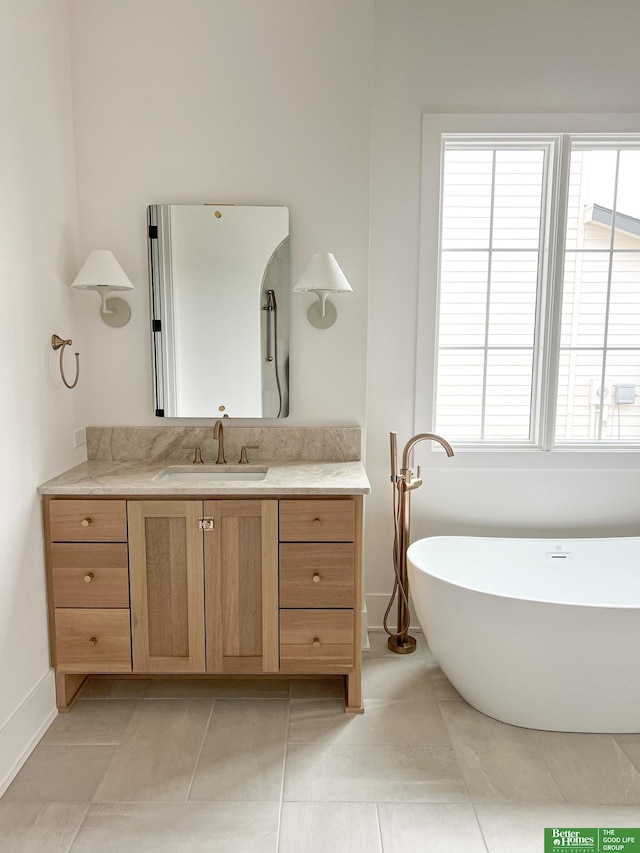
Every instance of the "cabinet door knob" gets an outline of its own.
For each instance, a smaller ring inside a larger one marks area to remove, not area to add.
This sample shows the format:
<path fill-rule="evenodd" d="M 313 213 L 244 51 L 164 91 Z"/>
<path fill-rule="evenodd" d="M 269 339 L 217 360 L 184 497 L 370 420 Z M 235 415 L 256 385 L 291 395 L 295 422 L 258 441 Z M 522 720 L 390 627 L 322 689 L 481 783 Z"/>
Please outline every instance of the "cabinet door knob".
<path fill-rule="evenodd" d="M 320 646 L 320 639 L 316 637 L 313 641 L 313 647 L 315 648 L 319 648 Z"/>
<path fill-rule="evenodd" d="M 97 643 L 97 638 L 95 637 L 91 637 L 90 639 L 90 643 L 95 646 Z"/>
<path fill-rule="evenodd" d="M 94 577 L 94 574 L 90 572 L 83 577 L 85 578 L 83 578 L 86 583 L 88 583 L 92 581 Z"/>
<path fill-rule="evenodd" d="M 315 518 L 312 523 L 314 527 L 318 528 L 321 524 L 321 520 L 319 518 Z"/>
<path fill-rule="evenodd" d="M 316 572 L 313 576 L 313 582 L 315 583 L 319 583 L 321 579 L 320 575 L 317 573 Z"/>
<path fill-rule="evenodd" d="M 84 528 L 88 527 L 92 523 L 92 519 L 89 517 L 83 519 L 81 523 Z"/>

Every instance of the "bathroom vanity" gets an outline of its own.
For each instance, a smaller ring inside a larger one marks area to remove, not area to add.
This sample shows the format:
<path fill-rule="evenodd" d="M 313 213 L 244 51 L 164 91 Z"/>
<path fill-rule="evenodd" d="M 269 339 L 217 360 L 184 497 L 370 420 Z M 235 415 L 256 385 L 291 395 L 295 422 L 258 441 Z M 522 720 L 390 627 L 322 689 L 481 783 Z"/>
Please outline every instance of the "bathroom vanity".
<path fill-rule="evenodd" d="M 88 674 L 145 676 L 344 676 L 346 711 L 362 712 L 361 675 L 362 547 L 363 496 L 370 488 L 360 461 L 269 463 L 251 479 L 252 470 L 242 466 L 213 466 L 189 481 L 194 466 L 89 461 L 41 486 L 47 563 L 51 661 L 55 671 L 58 709 L 68 710 Z M 234 471 L 246 473 L 246 479 L 234 479 Z"/>

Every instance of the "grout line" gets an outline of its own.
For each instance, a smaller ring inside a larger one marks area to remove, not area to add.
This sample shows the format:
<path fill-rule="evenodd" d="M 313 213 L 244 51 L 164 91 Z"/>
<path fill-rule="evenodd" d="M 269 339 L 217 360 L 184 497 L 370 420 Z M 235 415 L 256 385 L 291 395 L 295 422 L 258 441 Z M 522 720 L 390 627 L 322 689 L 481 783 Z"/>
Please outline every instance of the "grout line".
<path fill-rule="evenodd" d="M 453 737 L 443 717 L 444 724 L 451 742 L 451 747 L 456 765 L 458 769 L 462 783 L 475 817 L 478 828 L 480 832 L 483 844 L 487 853 L 490 853 L 483 829 L 477 814 L 476 805 L 469 791 L 460 757 L 455 745 Z M 440 704 L 440 700 L 438 700 L 438 707 Z"/>
<path fill-rule="evenodd" d="M 561 798 L 561 804 L 566 804 L 569 802 L 565 796 L 563 791 L 547 763 L 545 759 L 542 751 L 532 736 L 529 735 L 526 740 L 530 742 L 550 777 Z M 530 729 L 524 730 L 528 732 L 534 731 Z"/>
<path fill-rule="evenodd" d="M 42 744 L 43 747 L 62 747 L 66 748 L 79 747 L 110 747 L 112 746 L 119 747 L 123 740 L 114 740 L 112 741 L 84 741 L 80 742 L 72 741 L 48 741 Z"/>
<path fill-rule="evenodd" d="M 466 782 L 463 777 L 463 781 L 474 815 L 475 819 L 481 835 L 483 843 L 487 852 L 490 853 L 487 841 L 484 832 L 482 825 L 477 814 L 476 805 L 470 795 L 467 787 Z"/>
<path fill-rule="evenodd" d="M 86 803 L 86 807 L 84 815 L 70 841 L 69 845 L 63 853 L 70 853 L 76 840 L 79 833 L 86 820 L 91 803 Z M 69 805 L 73 805 L 70 802 Z"/>
<path fill-rule="evenodd" d="M 278 853 L 280 845 L 281 826 L 283 803 L 285 781 L 287 753 L 291 705 L 291 699 L 288 703 L 283 756 L 282 775 L 278 819 L 275 853 Z"/>
<path fill-rule="evenodd" d="M 209 717 L 207 721 L 199 750 L 198 752 L 191 779 L 186 793 L 184 802 L 187 803 L 195 777 L 207 734 L 208 733 L 216 700 L 213 698 Z"/>
<path fill-rule="evenodd" d="M 376 802 L 375 805 L 377 822 L 378 834 L 380 845 L 380 849 L 381 853 L 384 853 L 384 845 L 382 836 L 380 815 L 378 802 Z"/>

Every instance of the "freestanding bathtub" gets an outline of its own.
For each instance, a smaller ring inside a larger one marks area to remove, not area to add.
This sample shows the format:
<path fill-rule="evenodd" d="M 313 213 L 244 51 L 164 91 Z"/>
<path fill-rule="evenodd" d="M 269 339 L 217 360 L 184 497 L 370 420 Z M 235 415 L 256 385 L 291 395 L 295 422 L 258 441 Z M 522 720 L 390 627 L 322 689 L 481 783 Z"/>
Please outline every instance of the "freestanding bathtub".
<path fill-rule="evenodd" d="M 429 645 L 441 668 L 464 699 L 481 712 L 504 722 L 523 727 L 567 732 L 640 733 L 640 538 L 542 540 L 468 537 L 433 537 L 414 542 L 408 549 L 409 576 L 414 606 Z"/>

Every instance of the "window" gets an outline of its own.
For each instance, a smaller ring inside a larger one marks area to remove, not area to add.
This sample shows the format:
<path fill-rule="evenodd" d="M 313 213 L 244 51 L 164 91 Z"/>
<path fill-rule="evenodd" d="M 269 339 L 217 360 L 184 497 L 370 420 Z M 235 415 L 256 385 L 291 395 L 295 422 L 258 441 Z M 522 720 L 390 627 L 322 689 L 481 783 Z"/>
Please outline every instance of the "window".
<path fill-rule="evenodd" d="M 440 133 L 440 193 L 433 428 L 458 445 L 554 448 L 631 446 L 640 444 L 640 138 L 637 134 L 535 133 L 453 133 Z"/>

